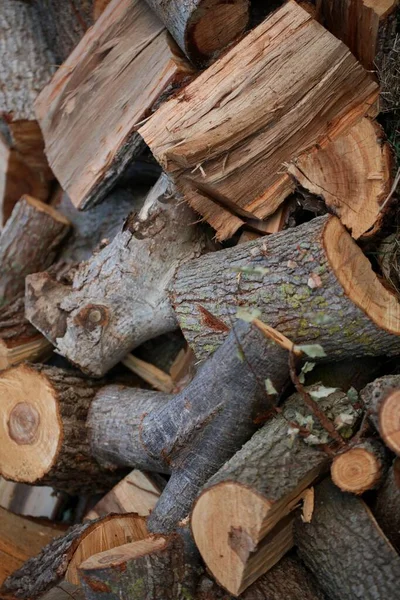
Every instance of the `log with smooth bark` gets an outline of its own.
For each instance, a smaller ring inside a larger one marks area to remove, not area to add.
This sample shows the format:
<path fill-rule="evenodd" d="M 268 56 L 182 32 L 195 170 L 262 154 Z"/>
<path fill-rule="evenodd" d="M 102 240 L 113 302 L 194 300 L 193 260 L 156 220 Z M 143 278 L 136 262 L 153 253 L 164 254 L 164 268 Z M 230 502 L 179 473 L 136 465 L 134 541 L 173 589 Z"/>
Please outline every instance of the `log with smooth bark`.
<path fill-rule="evenodd" d="M 377 440 L 368 440 L 358 444 L 338 455 L 334 458 L 331 468 L 331 475 L 333 483 L 343 491 L 352 493 L 358 495 L 362 494 L 369 490 L 379 487 L 383 480 L 386 474 L 388 466 L 388 458 L 383 444 Z"/>
<path fill-rule="evenodd" d="M 367 113 L 378 94 L 378 86 L 342 43 L 327 31 L 293 0 L 289 0 L 222 57 L 155 113 L 138 130 L 165 171 L 171 175 L 188 203 L 214 227 L 220 240 L 228 238 L 248 219 L 256 217 L 262 219 L 272 214 L 293 190 L 294 184 L 287 171 L 288 164 L 307 150 L 317 146 L 323 147 L 345 133 Z M 337 100 L 331 103 L 332 92 Z"/>
<path fill-rule="evenodd" d="M 36 103 L 36 114 L 42 130 L 49 164 L 61 185 L 77 208 L 85 209 L 103 199 L 135 156 L 139 155 L 144 145 L 136 130 L 136 125 L 150 114 L 158 104 L 179 88 L 187 78 L 192 76 L 193 70 L 183 58 L 175 44 L 144 0 L 113 0 L 95 24 L 86 34 L 40 95 Z"/>
<path fill-rule="evenodd" d="M 223 0 L 190 0 L 183 3 L 179 0 L 146 0 L 150 7 L 154 10 L 170 32 L 178 44 L 192 62 L 202 65 L 210 61 L 243 33 L 249 22 L 249 0 L 237 0 L 227 3 Z"/>
<path fill-rule="evenodd" d="M 25 561 L 39 553 L 43 547 L 57 537 L 61 536 L 63 532 L 62 528 L 53 525 L 49 522 L 37 521 L 18 516 L 0 507 L 0 585 L 16 570 L 20 568 Z"/>
<path fill-rule="evenodd" d="M 361 393 L 361 396 L 369 412 L 370 418 L 385 444 L 396 454 L 400 455 L 400 375 L 389 375 L 378 379 L 367 385 Z"/>
<path fill-rule="evenodd" d="M 171 299 L 183 333 L 198 359 L 205 359 L 223 342 L 240 306 L 247 311 L 258 309 L 260 318 L 292 340 L 321 344 L 331 360 L 373 355 L 395 355 L 398 351 L 400 327 L 400 306 L 396 292 L 388 291 L 374 272 L 368 260 L 337 218 L 326 215 L 297 227 L 261 239 L 207 255 L 198 260 L 187 262 L 178 269 L 171 288 Z"/>
<path fill-rule="evenodd" d="M 342 492 L 327 479 L 316 488 L 315 507 L 311 523 L 304 523 L 298 518 L 296 524 L 296 542 L 302 559 L 313 573 L 322 589 L 333 600 L 353 600 L 358 597 L 367 600 L 375 600 L 388 597 L 392 600 L 399 600 L 400 594 L 398 583 L 400 575 L 400 557 L 383 533 L 365 503 L 355 496 Z"/>
<path fill-rule="evenodd" d="M 187 552 L 185 542 L 179 534 L 173 534 L 167 537 L 159 536 L 152 536 L 140 541 L 117 547 L 113 550 L 94 555 L 80 565 L 79 570 L 81 582 L 87 600 L 96 600 L 101 598 L 105 600 L 157 600 L 161 598 L 167 600 L 185 600 L 193 598 L 201 571 L 199 566 Z"/>
<path fill-rule="evenodd" d="M 26 561 L 23 566 L 12 574 L 4 583 L 0 591 L 2 597 L 20 598 L 34 600 L 57 584 L 65 577 L 66 581 L 73 584 L 79 584 L 78 566 L 91 555 L 136 540 L 144 539 L 148 535 L 144 519 L 135 515 L 111 515 L 96 521 L 92 521 L 70 528 L 66 534 L 50 543 L 36 556 Z"/>
<path fill-rule="evenodd" d="M 374 515 L 377 520 L 379 525 L 390 541 L 400 553 L 400 459 L 396 458 L 389 470 L 386 480 L 378 491 L 376 500 L 373 506 L 373 511 Z"/>
<path fill-rule="evenodd" d="M 330 458 L 325 451 L 307 443 L 307 438 L 293 437 L 293 432 L 304 428 L 303 417 L 307 416 L 311 423 L 315 418 L 299 395 L 295 394 L 283 405 L 281 413 L 261 428 L 207 483 L 194 505 L 191 516 L 191 526 L 196 544 L 209 570 L 220 585 L 234 595 L 239 595 L 260 576 L 271 568 L 293 546 L 292 513 L 303 497 L 305 492 L 329 467 Z M 323 399 L 321 408 L 332 422 L 339 413 L 346 410 L 356 416 L 346 395 L 341 392 L 335 392 Z M 318 423 L 309 426 L 315 438 L 321 429 Z M 295 420 L 300 416 L 301 425 Z"/>
<path fill-rule="evenodd" d="M 99 382 L 90 380 L 77 373 L 47 366 L 25 364 L 5 371 L 0 374 L 0 401 L 4 418 L 0 426 L 1 431 L 0 454 L 0 472 L 5 478 L 25 483 L 47 485 L 74 494 L 107 490 L 117 482 L 121 475 L 103 470 L 92 456 L 87 436 L 86 423 L 88 409 L 99 386 Z"/>
<path fill-rule="evenodd" d="M 195 216 L 189 208 L 174 196 L 167 198 L 168 182 L 163 177 L 151 190 L 139 215 L 129 219 L 123 229 L 110 244 L 76 271 L 71 286 L 60 285 L 45 274 L 32 275 L 27 280 L 26 316 L 56 347 L 57 351 L 90 375 L 101 376 L 126 356 L 131 350 L 152 337 L 178 328 L 176 317 L 168 298 L 167 289 L 176 270 L 182 262 L 199 256 L 211 246 L 202 228 L 194 224 Z"/>

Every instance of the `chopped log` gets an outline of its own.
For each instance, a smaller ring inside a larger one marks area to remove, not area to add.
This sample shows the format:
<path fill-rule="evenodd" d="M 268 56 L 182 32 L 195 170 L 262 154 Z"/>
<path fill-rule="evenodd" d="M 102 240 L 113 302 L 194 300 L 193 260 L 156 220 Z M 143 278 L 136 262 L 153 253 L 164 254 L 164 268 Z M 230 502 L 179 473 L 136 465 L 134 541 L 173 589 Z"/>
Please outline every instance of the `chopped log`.
<path fill-rule="evenodd" d="M 267 573 L 262 576 L 240 596 L 241 600 L 289 600 L 326 600 L 326 599 L 311 573 L 307 571 L 302 563 L 294 556 L 285 556 Z M 196 600 L 234 600 L 232 596 L 221 589 L 215 583 L 204 577 L 199 584 Z"/>
<path fill-rule="evenodd" d="M 354 238 L 368 237 L 377 233 L 381 227 L 385 212 L 391 205 L 386 203 L 385 211 L 381 210 L 381 206 L 388 196 L 392 185 L 393 156 L 389 143 L 385 141 L 385 135 L 380 125 L 368 118 L 363 118 L 344 135 L 328 143 L 322 148 L 312 150 L 303 154 L 289 166 L 289 171 L 303 187 L 313 193 L 323 197 L 327 205 L 351 232 Z"/>
<path fill-rule="evenodd" d="M 295 228 L 228 249 L 206 255 L 199 260 L 188 261 L 178 269 L 171 288 L 171 299 L 183 333 L 198 359 L 204 359 L 220 345 L 235 318 L 237 310 L 242 307 L 249 311 L 256 309 L 261 313 L 260 318 L 290 339 L 322 344 L 331 361 L 358 356 L 396 354 L 400 329 L 400 306 L 396 294 L 386 289 L 373 271 L 370 264 L 336 217 L 324 216 Z M 318 322 L 328 320 L 325 327 L 331 333 L 322 339 Z M 343 343 L 337 345 L 336 338 L 338 334 Z"/>
<path fill-rule="evenodd" d="M 171 175 L 188 203 L 216 229 L 219 241 L 228 238 L 249 218 L 263 218 L 272 214 L 293 190 L 294 185 L 285 167 L 307 149 L 325 145 L 348 131 L 369 109 L 378 93 L 377 85 L 358 63 L 345 46 L 328 32 L 294 1 L 290 0 L 250 33 L 238 44 L 156 112 L 138 130 L 165 171 Z M 334 88 L 337 99 L 333 104 L 330 97 Z"/>
<path fill-rule="evenodd" d="M 331 468 L 331 475 L 333 483 L 343 491 L 352 493 L 357 495 L 361 495 L 367 491 L 378 487 L 382 482 L 387 471 L 388 465 L 387 457 L 384 446 L 377 440 L 367 440 L 336 456 L 333 461 Z"/>
<path fill-rule="evenodd" d="M 400 459 L 396 458 L 391 467 L 384 483 L 378 492 L 373 511 L 379 525 L 394 547 L 400 552 Z"/>
<path fill-rule="evenodd" d="M 0 425 L 1 434 L 0 455 L 0 473 L 5 478 L 24 483 L 47 485 L 74 494 L 108 490 L 119 480 L 120 473 L 106 473 L 92 457 L 86 430 L 86 422 L 89 406 L 100 384 L 82 376 L 78 373 L 46 366 L 25 364 L 5 371 L 0 374 L 0 397 L 4 418 Z"/>
<path fill-rule="evenodd" d="M 77 208 L 86 209 L 103 199 L 125 168 L 142 149 L 144 143 L 136 132 L 136 125 L 150 114 L 156 105 L 173 93 L 188 78 L 192 76 L 193 70 L 182 57 L 160 22 L 143 0 L 115 0 L 87 33 L 41 94 L 36 103 L 36 114 L 44 136 L 47 156 L 49 163 L 59 182 Z"/>
<path fill-rule="evenodd" d="M 189 563 L 184 541 L 177 533 L 166 538 L 162 536 L 152 536 L 140 541 L 118 547 L 111 550 L 94 555 L 80 565 L 79 570 L 82 585 L 87 600 L 94 600 L 102 598 L 106 592 L 108 600 L 116 600 L 132 598 L 136 600 L 186 600 L 194 597 L 198 579 L 201 571 L 196 564 Z"/>
<path fill-rule="evenodd" d="M 149 5 L 153 9 L 170 32 L 184 53 L 196 64 L 203 66 L 220 53 L 243 33 L 249 22 L 249 0 L 237 0 L 227 3 L 223 0 L 193 0 L 183 3 L 179 0 L 146 0 Z"/>
<path fill-rule="evenodd" d="M 337 37 L 343 41 L 366 69 L 374 70 L 381 60 L 387 43 L 395 29 L 397 0 L 376 0 L 372 2 L 368 0 L 337 0 L 333 3 L 329 0 L 320 0 L 320 10 L 326 27 Z"/>
<path fill-rule="evenodd" d="M 385 444 L 396 454 L 400 455 L 400 375 L 389 375 L 378 379 L 367 385 L 361 393 L 361 396 L 369 412 L 370 418 Z"/>
<path fill-rule="evenodd" d="M 14 514 L 0 507 L 0 585 L 16 570 L 20 568 L 25 561 L 39 553 L 41 549 L 55 538 L 62 535 L 62 529 L 51 524 L 21 517 Z"/>
<path fill-rule="evenodd" d="M 3 59 L 0 71 L 0 125 L 2 132 L 0 143 L 0 226 L 4 225 L 11 213 L 13 207 L 23 193 L 29 193 L 44 201 L 48 198 L 50 182 L 52 178 L 44 153 L 42 136 L 34 115 L 33 104 L 40 91 L 52 76 L 54 60 L 41 34 L 40 22 L 36 9 L 31 3 L 20 0 L 3 0 L 0 21 L 0 36 L 2 40 L 2 53 Z"/>
<path fill-rule="evenodd" d="M 123 479 L 109 492 L 104 496 L 86 516 L 85 519 L 90 520 L 105 516 L 111 513 L 136 513 L 140 516 L 147 517 L 153 509 L 160 495 L 162 489 L 157 480 L 149 474 L 135 469 Z"/>
<path fill-rule="evenodd" d="M 151 191 L 139 215 L 133 215 L 112 242 L 76 271 L 71 286 L 61 286 L 44 273 L 27 277 L 26 314 L 31 323 L 56 346 L 57 351 L 90 375 L 101 376 L 125 357 L 127 353 L 147 340 L 178 328 L 176 317 L 167 295 L 167 289 L 176 270 L 182 262 L 200 256 L 211 245 L 200 227 L 194 225 L 195 217 L 189 208 L 173 196 L 168 200 L 165 196 L 169 187 L 165 178 L 161 178 Z"/>
<path fill-rule="evenodd" d="M 299 395 L 295 394 L 283 405 L 283 412 L 265 425 L 211 478 L 194 504 L 191 517 L 191 526 L 196 544 L 209 570 L 220 585 L 236 596 L 240 594 L 260 576 L 274 566 L 293 544 L 293 536 L 291 531 L 292 515 L 286 528 L 281 531 L 282 520 L 296 508 L 307 490 L 329 467 L 329 457 L 326 452 L 310 445 L 298 436 L 293 438 L 291 431 L 298 426 L 297 433 L 302 426 L 296 423 L 296 415 L 307 415 L 312 420 L 312 414 Z M 336 392 L 324 399 L 322 410 L 334 420 L 334 416 L 345 409 L 351 410 L 346 394 Z M 310 432 L 316 437 L 318 424 L 314 424 Z M 277 532 L 272 541 L 271 534 Z"/>
<path fill-rule="evenodd" d="M 36 556 L 26 561 L 22 567 L 11 575 L 4 583 L 0 591 L 2 597 L 13 597 L 34 600 L 50 589 L 65 577 L 67 582 L 78 585 L 79 581 L 77 570 L 79 565 L 93 554 L 125 544 L 132 541 L 146 538 L 148 534 L 146 528 L 144 519 L 136 515 L 111 515 L 96 521 L 92 521 L 70 528 L 64 536 L 60 537 L 49 544 Z"/>
<path fill-rule="evenodd" d="M 381 530 L 364 502 L 355 496 L 342 492 L 327 479 L 316 488 L 316 503 L 312 521 L 308 524 L 302 523 L 301 518 L 296 521 L 296 540 L 301 557 L 313 573 L 322 589 L 333 600 L 353 600 L 358 597 L 367 600 L 375 600 L 379 598 L 389 598 L 396 600 L 400 599 L 400 592 L 398 584 L 400 573 L 400 558 Z"/>

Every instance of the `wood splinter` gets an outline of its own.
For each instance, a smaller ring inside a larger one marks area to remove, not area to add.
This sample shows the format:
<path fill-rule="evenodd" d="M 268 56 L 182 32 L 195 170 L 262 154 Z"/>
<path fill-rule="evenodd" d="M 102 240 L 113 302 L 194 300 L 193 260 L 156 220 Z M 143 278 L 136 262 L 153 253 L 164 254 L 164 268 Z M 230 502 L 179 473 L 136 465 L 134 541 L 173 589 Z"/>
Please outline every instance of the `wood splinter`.
<path fill-rule="evenodd" d="M 367 491 L 378 487 L 382 482 L 387 470 L 387 458 L 384 445 L 376 440 L 369 440 L 360 443 L 335 457 L 331 469 L 331 473 L 332 481 L 343 491 L 349 492 L 360 495 Z"/>

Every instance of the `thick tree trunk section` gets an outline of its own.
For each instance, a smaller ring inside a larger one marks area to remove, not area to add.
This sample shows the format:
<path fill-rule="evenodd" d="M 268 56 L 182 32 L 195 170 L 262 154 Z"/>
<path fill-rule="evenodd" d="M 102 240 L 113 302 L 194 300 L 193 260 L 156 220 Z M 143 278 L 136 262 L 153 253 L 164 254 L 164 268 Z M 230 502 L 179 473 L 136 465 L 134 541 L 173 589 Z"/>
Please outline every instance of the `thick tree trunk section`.
<path fill-rule="evenodd" d="M 332 481 L 343 491 L 359 495 L 364 493 L 379 486 L 384 478 L 388 467 L 388 460 L 384 446 L 377 440 L 367 440 L 336 456 L 331 467 L 331 473 Z"/>
<path fill-rule="evenodd" d="M 154 508 L 164 486 L 161 486 L 161 477 L 156 477 L 136 469 L 123 479 L 109 492 L 104 496 L 86 516 L 85 519 L 92 520 L 106 515 L 112 513 L 122 514 L 123 513 L 135 513 L 146 518 Z"/>
<path fill-rule="evenodd" d="M 317 195 L 323 197 L 328 207 L 336 214 L 350 231 L 355 239 L 375 235 L 379 230 L 390 203 L 385 204 L 385 210 L 381 210 L 381 206 L 388 196 L 392 185 L 393 156 L 389 143 L 385 142 L 385 135 L 381 126 L 368 118 L 364 118 L 351 128 L 348 133 L 328 143 L 322 148 L 315 148 L 296 159 L 289 167 L 289 171 L 304 188 Z"/>
<path fill-rule="evenodd" d="M 373 511 L 379 525 L 390 541 L 400 553 L 400 459 L 396 458 L 391 467 L 384 483 L 378 492 Z"/>
<path fill-rule="evenodd" d="M 308 444 L 306 439 L 291 436 L 291 429 L 296 428 L 296 415 L 312 415 L 297 393 L 284 404 L 282 414 L 276 417 L 255 434 L 209 481 L 194 505 L 191 518 L 191 526 L 196 544 L 209 570 L 220 585 L 236 596 L 240 594 L 259 577 L 273 566 L 293 544 L 293 536 L 291 531 L 280 530 L 285 519 L 298 505 L 308 487 L 329 468 L 329 456 L 323 451 Z M 334 415 L 347 408 L 352 410 L 345 394 L 335 392 L 325 399 L 321 409 L 334 420 Z M 317 423 L 312 426 L 312 432 L 315 437 L 320 427 Z M 276 535 L 269 539 L 275 530 Z"/>
<path fill-rule="evenodd" d="M 100 377 L 127 355 L 131 350 L 147 340 L 177 328 L 176 317 L 168 298 L 167 289 L 176 270 L 181 263 L 201 255 L 207 248 L 207 237 L 199 226 L 194 225 L 195 216 L 187 206 L 174 197 L 166 199 L 167 186 L 162 178 L 151 191 L 139 216 L 130 218 L 122 230 L 108 246 L 79 268 L 75 274 L 72 286 L 62 286 L 50 280 L 45 274 L 33 275 L 27 279 L 26 315 L 29 320 L 55 345 L 58 352 L 80 367 L 86 373 Z M 54 289 L 54 300 L 49 296 Z"/>
<path fill-rule="evenodd" d="M 51 525 L 18 516 L 0 507 L 0 518 L 1 522 L 0 531 L 0 585 L 16 570 L 20 568 L 24 562 L 41 551 L 42 548 L 52 540 L 62 534 L 62 529 Z"/>
<path fill-rule="evenodd" d="M 298 518 L 296 526 L 296 541 L 302 558 L 315 576 L 323 591 L 333 600 L 353 600 L 358 597 L 367 600 L 375 600 L 382 598 L 390 598 L 396 600 L 400 599 L 400 590 L 398 584 L 400 573 L 400 558 L 381 530 L 364 502 L 356 497 L 342 492 L 328 480 L 316 487 L 316 503 L 311 523 L 305 524 Z"/>
<path fill-rule="evenodd" d="M 253 584 L 240 596 L 241 600 L 289 600 L 326 600 L 326 599 L 313 577 L 305 568 L 299 560 L 292 556 L 286 556 L 267 573 L 262 576 Z M 196 600 L 235 600 L 232 596 L 220 588 L 213 582 L 206 578 L 203 578 L 199 586 Z"/>
<path fill-rule="evenodd" d="M 225 250 L 213 253 L 185 264 L 178 270 L 171 287 L 171 300 L 183 332 L 198 359 L 204 359 L 220 345 L 234 321 L 237 310 L 242 306 L 247 310 L 256 309 L 261 312 L 260 318 L 290 339 L 299 343 L 317 343 L 322 345 L 330 361 L 358 356 L 395 354 L 399 352 L 400 306 L 396 295 L 385 288 L 373 271 L 370 263 L 335 217 L 323 216 L 298 227 Z"/>
<path fill-rule="evenodd" d="M 118 480 L 118 473 L 108 473 L 92 458 L 90 446 L 87 437 L 86 420 L 90 404 L 99 386 L 99 382 L 92 381 L 76 373 L 46 366 L 22 365 L 3 372 L 0 376 L 0 394 L 2 410 L 5 417 L 1 426 L 0 463 L 0 472 L 5 478 L 25 483 L 47 485 L 73 494 L 108 490 Z"/>
<path fill-rule="evenodd" d="M 36 556 L 26 561 L 24 565 L 10 576 L 4 583 L 0 591 L 2 597 L 12 597 L 34 600 L 54 586 L 65 577 L 68 582 L 78 584 L 77 568 L 81 563 L 94 553 L 113 548 L 126 543 L 131 540 L 139 540 L 148 536 L 144 520 L 136 515 L 112 515 L 105 518 L 73 527 L 63 536 L 50 543 Z"/>
<path fill-rule="evenodd" d="M 345 133 L 368 111 L 378 93 L 377 85 L 344 45 L 328 32 L 294 1 L 290 0 L 268 18 L 228 52 L 155 113 L 138 130 L 165 171 L 171 175 L 188 203 L 216 229 L 218 239 L 223 240 L 229 237 L 248 219 L 256 217 L 262 219 L 274 213 L 283 200 L 293 191 L 294 185 L 285 168 L 306 149 L 324 145 Z M 330 102 L 333 89 L 337 101 Z"/>
<path fill-rule="evenodd" d="M 189 563 L 184 541 L 178 534 L 174 534 L 169 537 L 155 536 L 133 543 L 118 547 L 111 551 L 96 554 L 80 565 L 79 572 L 87 600 L 101 599 L 106 600 L 160 600 L 185 600 L 193 598 L 201 570 L 198 565 Z"/>
<path fill-rule="evenodd" d="M 172 35 L 180 47 L 190 60 L 200 65 L 207 63 L 243 33 L 249 23 L 249 0 L 235 0 L 228 4 L 222 0 L 190 0 L 183 3 L 179 0 L 146 0 L 150 7 L 155 11 Z"/>
<path fill-rule="evenodd" d="M 396 454 L 400 455 L 400 375 L 389 375 L 378 379 L 367 385 L 361 393 L 361 396 L 369 412 L 371 420 L 386 445 Z"/>
<path fill-rule="evenodd" d="M 51 167 L 61 185 L 77 208 L 84 209 L 102 200 L 113 186 L 119 176 L 143 147 L 143 142 L 136 132 L 137 124 L 149 116 L 159 103 L 164 100 L 192 76 L 193 70 L 183 58 L 158 19 L 143 0 L 114 0 L 84 37 L 41 94 L 36 103 L 36 114 L 44 136 L 47 156 Z"/>

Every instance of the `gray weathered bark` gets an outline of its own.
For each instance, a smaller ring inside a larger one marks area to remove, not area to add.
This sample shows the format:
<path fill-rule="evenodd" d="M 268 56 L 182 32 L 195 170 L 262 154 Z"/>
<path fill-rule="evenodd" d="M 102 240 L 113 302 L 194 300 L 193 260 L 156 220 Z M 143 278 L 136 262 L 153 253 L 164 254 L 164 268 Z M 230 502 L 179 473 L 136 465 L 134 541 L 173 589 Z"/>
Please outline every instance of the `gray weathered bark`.
<path fill-rule="evenodd" d="M 249 0 L 234 0 L 227 3 L 222 0 L 186 0 L 182 2 L 178 0 L 145 0 L 157 14 L 175 39 L 180 47 L 193 62 L 201 65 L 208 62 L 243 33 L 249 22 Z"/>
<path fill-rule="evenodd" d="M 342 492 L 327 479 L 316 488 L 314 513 L 310 523 L 303 523 L 299 517 L 296 524 L 296 540 L 300 554 L 307 566 L 313 573 L 322 589 L 333 600 L 377 600 L 383 598 L 399 600 L 400 594 L 398 583 L 400 576 L 400 558 L 378 526 L 364 502 L 356 497 Z"/>
<path fill-rule="evenodd" d="M 396 458 L 391 467 L 384 483 L 378 492 L 373 511 L 379 525 L 390 541 L 400 553 L 400 459 Z"/>
<path fill-rule="evenodd" d="M 77 270 L 72 286 L 61 286 L 40 274 L 27 278 L 27 294 L 26 313 L 28 318 L 56 347 L 57 351 L 90 375 L 101 376 L 117 363 L 131 350 L 147 340 L 178 327 L 175 315 L 168 299 L 166 290 L 177 268 L 182 262 L 198 256 L 207 248 L 207 236 L 194 224 L 195 216 L 187 206 L 173 198 L 167 199 L 168 183 L 163 176 L 150 193 L 139 216 L 129 218 L 122 232 L 118 234 L 110 244 Z M 57 288 L 55 304 L 46 296 L 46 302 L 40 302 L 45 283 L 47 292 Z"/>

